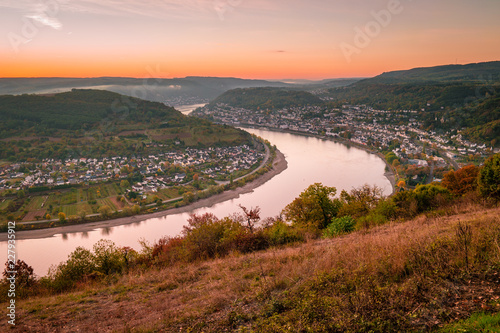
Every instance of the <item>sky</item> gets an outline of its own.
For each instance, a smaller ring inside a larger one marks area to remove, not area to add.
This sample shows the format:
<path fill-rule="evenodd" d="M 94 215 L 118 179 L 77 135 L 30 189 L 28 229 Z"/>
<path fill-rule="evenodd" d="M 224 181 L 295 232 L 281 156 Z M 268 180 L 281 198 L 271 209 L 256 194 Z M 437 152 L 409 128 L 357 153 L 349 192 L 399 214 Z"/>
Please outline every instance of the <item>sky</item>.
<path fill-rule="evenodd" d="M 388 71 L 449 64 L 460 64 L 500 60 L 500 0 L 0 0 L 0 77 L 99 77 L 104 76 L 149 78 L 154 77 L 169 78 L 191 76 L 209 76 L 266 79 L 319 79 L 349 77 L 370 77 Z"/>

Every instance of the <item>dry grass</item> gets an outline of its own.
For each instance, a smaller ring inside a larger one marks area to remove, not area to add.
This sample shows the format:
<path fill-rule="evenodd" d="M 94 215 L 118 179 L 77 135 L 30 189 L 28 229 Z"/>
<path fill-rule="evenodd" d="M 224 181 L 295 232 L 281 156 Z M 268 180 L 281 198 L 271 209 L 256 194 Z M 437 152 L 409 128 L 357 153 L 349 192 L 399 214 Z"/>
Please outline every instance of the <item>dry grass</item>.
<path fill-rule="evenodd" d="M 330 240 L 311 241 L 297 246 L 271 250 L 244 255 L 234 253 L 225 258 L 191 264 L 181 264 L 166 268 L 131 272 L 123 277 L 110 278 L 105 284 L 85 284 L 76 292 L 61 295 L 18 300 L 17 307 L 18 324 L 15 331 L 24 332 L 203 332 L 242 331 L 273 332 L 368 331 L 427 330 L 438 325 L 467 317 L 473 310 L 500 311 L 500 247 L 496 248 L 500 239 L 500 209 L 478 209 L 471 207 L 460 208 L 461 215 L 433 217 L 421 216 L 409 222 L 392 224 Z M 471 226 L 472 234 L 469 250 L 470 267 L 465 267 L 464 256 L 456 231 L 459 222 Z M 6 319 L 0 322 L 0 331 L 6 331 Z"/>

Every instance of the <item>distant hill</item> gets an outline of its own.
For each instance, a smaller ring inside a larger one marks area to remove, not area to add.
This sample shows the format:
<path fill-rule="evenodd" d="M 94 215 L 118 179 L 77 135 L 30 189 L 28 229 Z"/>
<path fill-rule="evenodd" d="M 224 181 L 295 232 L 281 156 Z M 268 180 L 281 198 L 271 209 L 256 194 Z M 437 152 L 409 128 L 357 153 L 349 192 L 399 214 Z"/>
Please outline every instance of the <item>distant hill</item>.
<path fill-rule="evenodd" d="M 220 103 L 226 104 L 235 107 L 245 108 L 250 110 L 267 109 L 277 109 L 296 106 L 317 105 L 323 105 L 323 101 L 318 97 L 308 92 L 302 91 L 281 89 L 279 88 L 248 88 L 244 89 L 235 89 L 226 92 L 211 102 L 208 106 L 212 107 Z"/>
<path fill-rule="evenodd" d="M 249 133 L 225 126 L 216 125 L 204 120 L 185 116 L 178 111 L 161 103 L 132 98 L 109 91 L 83 89 L 59 94 L 39 95 L 8 95 L 0 96 L 0 159 L 19 160 L 51 158 L 82 157 L 94 157 L 137 154 L 144 154 L 149 146 L 164 149 L 191 146 L 233 145 L 250 142 Z"/>
<path fill-rule="evenodd" d="M 151 78 L 147 79 L 106 77 L 96 78 L 0 78 L 0 94 L 53 93 L 68 91 L 74 88 L 89 88 L 113 91 L 121 94 L 164 103 L 171 106 L 187 104 L 194 104 L 208 102 L 228 90 L 237 88 L 256 87 L 288 87 L 293 86 L 286 83 L 261 80 L 251 80 L 232 78 L 200 77 L 193 76 L 184 78 L 162 79 Z"/>

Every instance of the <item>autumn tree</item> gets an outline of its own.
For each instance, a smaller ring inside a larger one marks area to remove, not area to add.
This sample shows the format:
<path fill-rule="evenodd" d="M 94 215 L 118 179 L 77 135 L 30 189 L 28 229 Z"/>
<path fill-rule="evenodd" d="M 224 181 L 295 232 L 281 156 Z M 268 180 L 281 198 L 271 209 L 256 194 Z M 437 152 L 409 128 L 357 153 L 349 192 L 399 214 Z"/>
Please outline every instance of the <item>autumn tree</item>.
<path fill-rule="evenodd" d="M 479 168 L 473 165 L 468 165 L 456 171 L 452 170 L 445 174 L 443 179 L 441 183 L 444 187 L 448 189 L 454 194 L 458 196 L 462 196 L 466 193 L 476 190 L 477 186 L 477 180 L 479 172 Z"/>
<path fill-rule="evenodd" d="M 336 199 L 334 202 L 334 197 L 336 193 L 336 188 L 332 187 L 324 186 L 320 183 L 316 183 L 311 185 L 304 191 L 291 203 L 287 205 L 283 211 L 283 214 L 287 220 L 297 224 L 309 225 L 313 225 L 320 229 L 324 229 L 330 222 L 332 218 L 336 216 L 339 208 L 339 203 Z"/>
<path fill-rule="evenodd" d="M 244 216 L 247 222 L 247 226 L 246 226 L 249 230 L 249 231 L 253 233 L 255 224 L 260 220 L 260 207 L 257 206 L 257 207 L 249 209 L 241 205 L 238 206 L 243 210 Z"/>
<path fill-rule="evenodd" d="M 58 215 L 59 221 L 62 222 L 66 221 L 66 214 L 63 212 L 59 212 Z"/>
<path fill-rule="evenodd" d="M 99 211 L 100 214 L 104 217 L 108 217 L 111 213 L 111 208 L 109 206 L 105 205 L 104 205 L 100 207 L 98 211 Z"/>
<path fill-rule="evenodd" d="M 396 186 L 401 190 L 399 191 L 403 191 L 406 187 L 406 182 L 404 180 L 400 180 L 400 182 L 399 180 Z"/>

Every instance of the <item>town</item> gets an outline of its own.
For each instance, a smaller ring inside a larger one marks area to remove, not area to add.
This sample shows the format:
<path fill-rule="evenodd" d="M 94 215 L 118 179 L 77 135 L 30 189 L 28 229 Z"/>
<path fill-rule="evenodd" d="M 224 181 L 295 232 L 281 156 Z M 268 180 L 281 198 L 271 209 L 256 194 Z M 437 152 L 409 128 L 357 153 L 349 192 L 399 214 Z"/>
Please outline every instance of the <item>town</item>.
<path fill-rule="evenodd" d="M 403 161 L 405 165 L 410 166 L 410 173 L 406 174 L 407 169 L 401 170 L 407 176 L 411 176 L 410 183 L 417 184 L 423 182 L 439 181 L 445 172 L 451 168 L 457 169 L 462 165 L 473 162 L 478 162 L 493 153 L 497 153 L 499 149 L 473 143 L 463 139 L 459 132 L 439 134 L 432 131 L 428 132 L 420 129 L 422 124 L 418 118 L 418 111 L 409 110 L 391 111 L 377 110 L 365 105 L 344 105 L 340 108 L 330 108 L 322 106 L 309 106 L 295 107 L 273 110 L 260 110 L 254 111 L 219 103 L 213 107 L 205 106 L 194 111 L 192 115 L 205 118 L 215 122 L 237 126 L 251 126 L 335 138 L 359 145 L 372 148 L 380 152 L 392 152 L 398 160 L 398 165 Z"/>
<path fill-rule="evenodd" d="M 133 189 L 139 192 L 155 192 L 159 189 L 175 185 L 184 184 L 191 180 L 193 174 L 220 182 L 228 181 L 231 174 L 239 172 L 244 173 L 257 165 L 264 159 L 265 152 L 246 145 L 230 147 L 218 147 L 202 149 L 188 148 L 178 151 L 161 153 L 145 156 L 97 158 L 78 158 L 63 160 L 46 159 L 39 163 L 16 163 L 2 166 L 0 170 L 0 190 L 16 190 L 40 187 L 48 187 L 105 182 L 116 179 L 126 179 L 134 172 L 141 181 L 131 185 Z M 187 177 L 186 170 L 191 171 L 191 179 Z"/>

